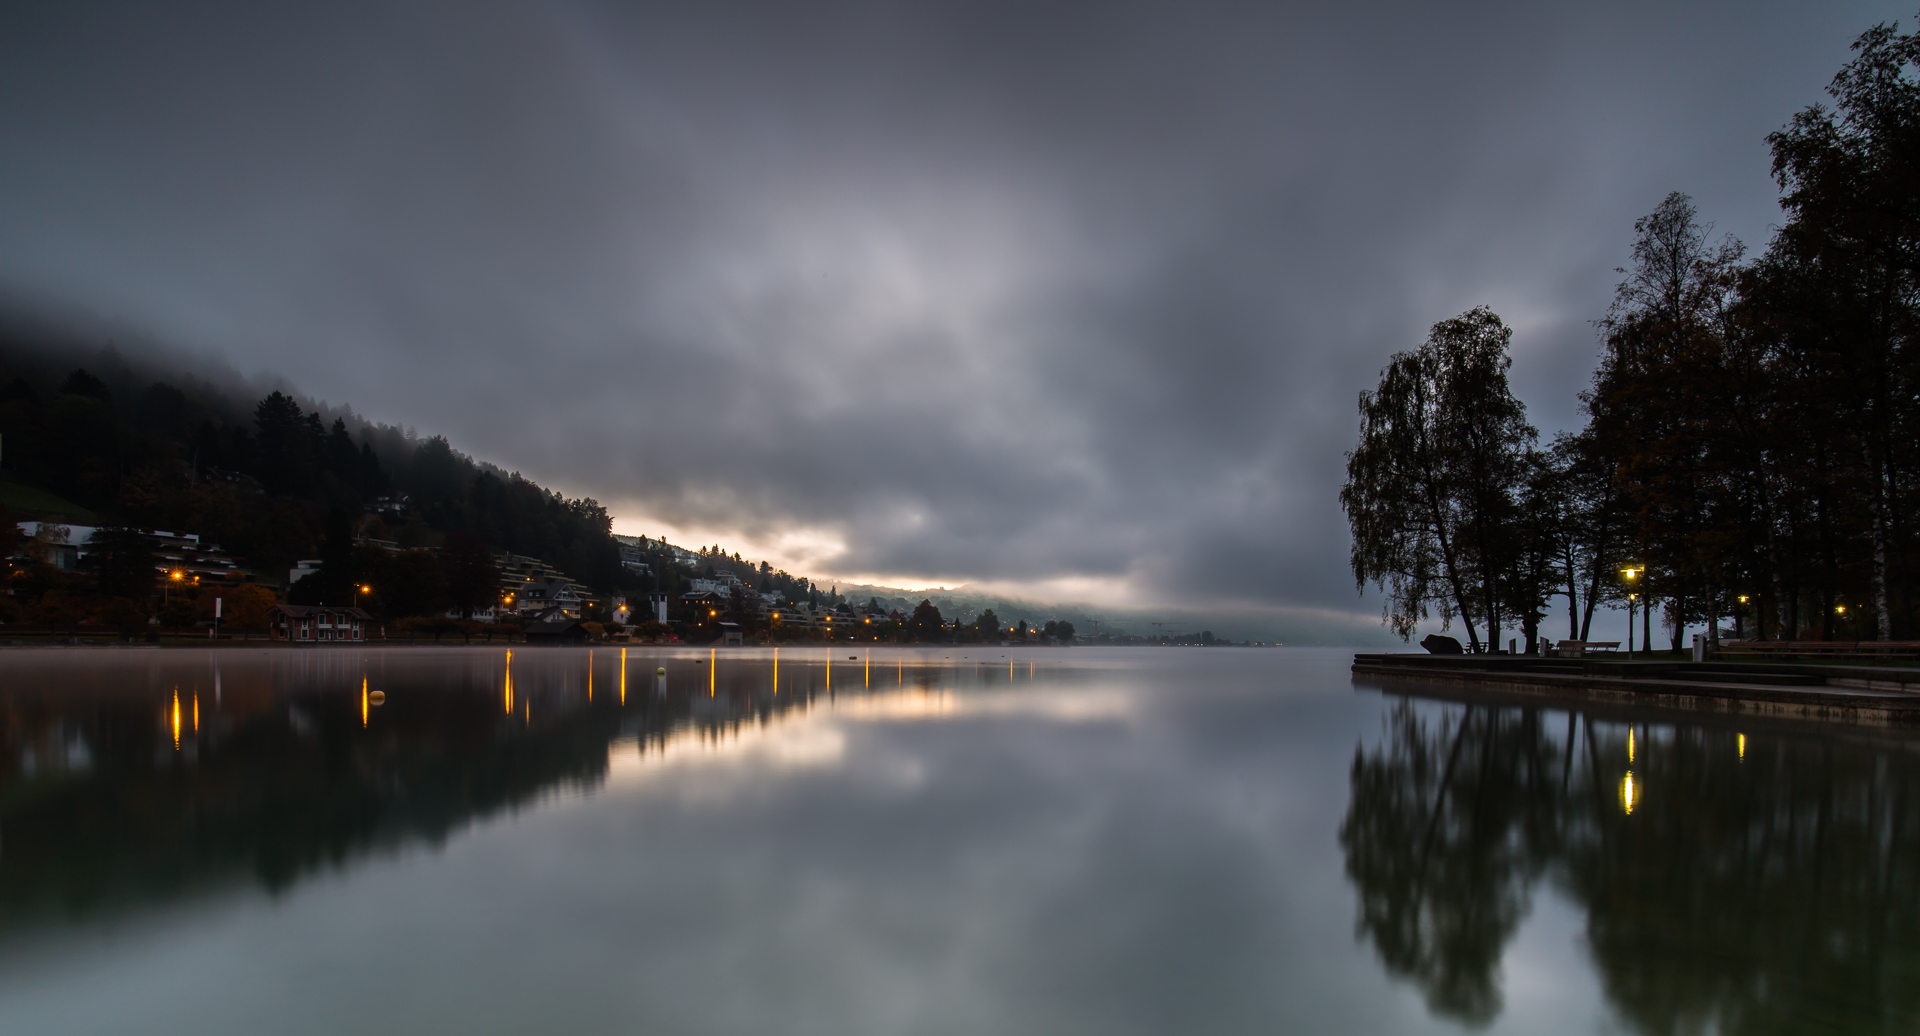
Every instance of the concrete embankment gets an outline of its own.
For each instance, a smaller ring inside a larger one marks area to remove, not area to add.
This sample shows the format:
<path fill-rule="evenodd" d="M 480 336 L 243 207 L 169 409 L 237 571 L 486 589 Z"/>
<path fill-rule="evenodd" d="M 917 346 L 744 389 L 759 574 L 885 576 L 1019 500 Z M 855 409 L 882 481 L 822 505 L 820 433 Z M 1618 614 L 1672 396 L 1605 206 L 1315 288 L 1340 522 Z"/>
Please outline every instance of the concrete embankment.
<path fill-rule="evenodd" d="M 1633 662 L 1610 659 L 1564 659 L 1498 655 L 1356 654 L 1352 673 L 1397 682 L 1428 682 L 1458 686 L 1476 686 L 1521 695 L 1734 714 L 1768 715 L 1876 725 L 1920 725 L 1920 669 L 1909 668 L 1738 662 Z"/>

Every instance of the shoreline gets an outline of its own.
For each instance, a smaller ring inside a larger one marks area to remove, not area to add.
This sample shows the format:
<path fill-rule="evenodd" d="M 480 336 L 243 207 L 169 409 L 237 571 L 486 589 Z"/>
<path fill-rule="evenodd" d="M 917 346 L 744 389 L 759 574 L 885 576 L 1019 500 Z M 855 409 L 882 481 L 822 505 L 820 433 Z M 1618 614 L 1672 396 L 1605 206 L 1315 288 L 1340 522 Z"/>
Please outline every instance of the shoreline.
<path fill-rule="evenodd" d="M 1409 654 L 1355 654 L 1352 675 L 1383 678 L 1392 682 L 1481 687 L 1527 697 L 1741 716 L 1769 716 L 1875 726 L 1920 726 L 1920 670 L 1861 666 L 1816 666 L 1739 662 L 1632 662 L 1586 659 L 1555 659 L 1526 656 L 1444 656 Z"/>

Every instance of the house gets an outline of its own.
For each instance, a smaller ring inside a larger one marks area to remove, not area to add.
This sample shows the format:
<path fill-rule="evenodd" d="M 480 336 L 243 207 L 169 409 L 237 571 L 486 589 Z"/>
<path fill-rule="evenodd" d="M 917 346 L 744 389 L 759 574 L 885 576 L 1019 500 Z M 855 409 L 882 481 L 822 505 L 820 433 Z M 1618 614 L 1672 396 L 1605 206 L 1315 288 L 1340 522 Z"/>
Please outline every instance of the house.
<path fill-rule="evenodd" d="M 847 624 L 847 617 L 837 616 L 829 609 L 804 602 L 797 602 L 772 609 L 772 617 L 778 619 L 783 625 L 811 628 L 831 628 L 837 620 L 843 625 Z"/>
<path fill-rule="evenodd" d="M 627 542 L 616 537 L 616 545 L 619 552 L 622 566 L 637 574 L 650 575 L 652 570 L 648 554 L 643 547 Z"/>
<path fill-rule="evenodd" d="M 467 613 L 456 607 L 451 607 L 444 613 L 445 617 L 458 620 L 486 623 L 495 623 L 506 617 L 515 617 L 518 613 L 501 605 L 489 605 L 484 607 L 472 609 Z"/>
<path fill-rule="evenodd" d="M 657 540 L 642 536 L 614 534 L 613 538 L 620 549 L 622 564 L 636 572 L 649 575 L 652 571 L 654 558 L 664 556 L 668 562 L 683 565 L 696 565 L 700 559 L 695 553 L 672 545 L 661 539 Z"/>
<path fill-rule="evenodd" d="M 202 543 L 197 534 L 143 528 L 138 530 L 148 542 L 153 554 L 159 583 L 171 584 L 174 588 L 208 586 L 236 586 L 248 580 L 247 574 L 217 546 Z M 23 541 L 18 548 L 22 554 L 41 557 L 57 568 L 70 571 L 80 568 L 88 555 L 97 527 L 46 522 L 19 522 L 17 526 Z"/>
<path fill-rule="evenodd" d="M 723 571 L 717 573 L 711 578 L 695 578 L 689 581 L 692 592 L 710 592 L 728 596 L 734 586 L 745 586 L 734 573 Z"/>
<path fill-rule="evenodd" d="M 542 613 L 554 608 L 567 619 L 576 620 L 583 618 L 587 602 L 569 580 L 526 580 L 513 589 L 509 596 L 509 608 L 524 615 Z"/>
<path fill-rule="evenodd" d="M 566 619 L 551 621 L 536 622 L 524 627 L 523 632 L 527 644 L 556 646 L 577 645 L 586 643 L 589 637 L 588 632 L 580 622 Z"/>
<path fill-rule="evenodd" d="M 732 622 L 720 622 L 718 625 L 721 631 L 720 636 L 715 643 L 720 646 L 741 646 L 743 642 L 743 633 L 739 624 Z"/>
<path fill-rule="evenodd" d="M 155 555 L 156 567 L 163 579 L 177 590 L 186 587 L 234 587 L 250 580 L 250 576 L 218 546 L 203 542 L 198 534 L 173 532 L 168 530 L 140 529 L 150 542 Z"/>
<path fill-rule="evenodd" d="M 602 599 L 590 588 L 574 580 L 537 558 L 507 553 L 495 555 L 495 562 L 501 578 L 500 595 L 504 605 L 499 618 L 508 618 L 509 614 L 535 612 L 558 605 L 572 618 L 584 619 L 588 610 L 599 605 Z"/>
<path fill-rule="evenodd" d="M 268 622 L 271 639 L 299 644 L 336 643 L 363 643 L 366 638 L 366 628 L 372 621 L 372 616 L 362 609 L 354 607 L 275 604 L 269 610 Z"/>
<path fill-rule="evenodd" d="M 696 590 L 680 595 L 680 602 L 689 609 L 697 622 L 727 612 L 731 603 L 729 598 L 711 590 Z"/>

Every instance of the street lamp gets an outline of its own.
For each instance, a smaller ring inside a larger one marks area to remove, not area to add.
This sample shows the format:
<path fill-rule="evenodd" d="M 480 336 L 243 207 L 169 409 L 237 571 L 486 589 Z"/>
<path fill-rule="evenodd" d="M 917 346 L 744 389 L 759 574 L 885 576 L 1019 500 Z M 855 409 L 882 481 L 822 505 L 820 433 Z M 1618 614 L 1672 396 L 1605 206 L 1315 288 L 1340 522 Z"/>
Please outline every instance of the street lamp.
<path fill-rule="evenodd" d="M 1740 638 L 1744 640 L 1744 624 L 1743 607 L 1736 608 L 1736 633 Z M 1749 602 L 1749 595 L 1739 595 L 1736 600 L 1740 606 L 1744 606 Z"/>
<path fill-rule="evenodd" d="M 1633 660 L 1634 648 L 1633 632 L 1636 599 L 1638 595 L 1630 592 L 1627 596 L 1629 603 L 1629 630 L 1628 647 L 1629 661 Z M 1636 567 L 1629 567 L 1621 570 L 1623 576 L 1631 586 L 1642 570 Z"/>
<path fill-rule="evenodd" d="M 359 606 L 361 596 L 371 592 L 371 586 L 367 584 L 357 585 L 355 596 L 356 607 Z"/>
<path fill-rule="evenodd" d="M 163 593 L 163 603 L 170 603 L 170 592 L 172 583 L 183 581 L 184 575 L 181 570 L 176 568 L 169 571 L 169 580 Z"/>

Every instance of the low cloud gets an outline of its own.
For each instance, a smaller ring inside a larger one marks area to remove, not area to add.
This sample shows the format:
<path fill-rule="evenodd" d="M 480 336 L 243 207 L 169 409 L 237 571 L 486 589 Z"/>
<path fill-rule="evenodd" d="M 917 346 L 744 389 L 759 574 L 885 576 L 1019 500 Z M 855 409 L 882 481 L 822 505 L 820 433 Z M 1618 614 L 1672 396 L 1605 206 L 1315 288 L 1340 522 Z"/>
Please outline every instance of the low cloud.
<path fill-rule="evenodd" d="M 665 8 L 455 5 L 355 10 L 130 9 L 105 18 L 49 7 L 1 15 L 0 287 L 76 303 L 386 420 L 445 434 L 473 454 L 612 505 L 625 527 L 737 548 L 830 578 L 980 585 L 1181 605 L 1373 613 L 1352 587 L 1337 493 L 1357 392 L 1435 320 L 1490 302 L 1517 326 L 1515 380 L 1544 429 L 1568 424 L 1632 222 L 1670 190 L 1688 190 L 1724 228 L 1758 242 L 1775 212 L 1762 137 L 1819 94 L 1859 30 L 1898 11 L 1593 5 L 1264 9 L 954 5 Z"/>

